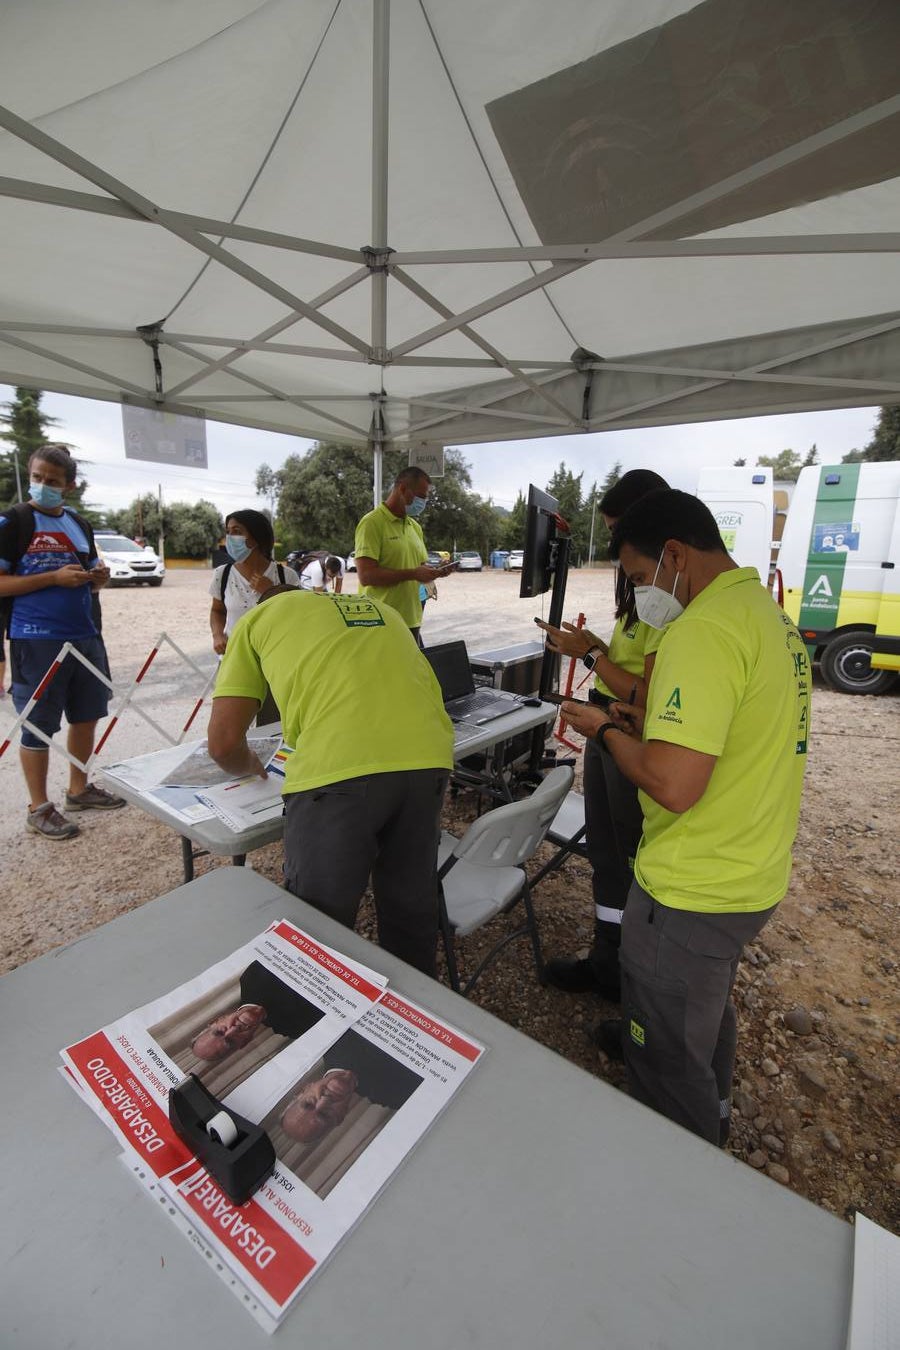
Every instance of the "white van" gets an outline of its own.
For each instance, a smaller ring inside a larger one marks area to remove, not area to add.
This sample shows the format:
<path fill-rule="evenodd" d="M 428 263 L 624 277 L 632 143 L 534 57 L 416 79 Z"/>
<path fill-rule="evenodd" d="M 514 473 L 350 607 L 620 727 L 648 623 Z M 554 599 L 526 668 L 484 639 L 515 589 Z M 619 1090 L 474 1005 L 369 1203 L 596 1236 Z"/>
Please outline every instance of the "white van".
<path fill-rule="evenodd" d="M 900 665 L 900 548 L 900 461 L 803 467 L 791 500 L 781 542 L 778 564 L 784 587 L 784 608 L 797 625 L 812 654 L 820 661 L 821 675 L 832 688 L 849 693 L 875 694 L 885 692 L 895 681 Z"/>
<path fill-rule="evenodd" d="M 165 575 L 165 565 L 149 546 L 143 547 L 125 536 L 108 531 L 98 530 L 95 534 L 95 543 L 99 554 L 110 569 L 110 585 L 140 585 L 161 586 Z"/>
<path fill-rule="evenodd" d="M 771 467 L 737 467 L 703 468 L 700 472 L 696 494 L 710 509 L 717 522 L 725 547 L 738 565 L 755 567 L 762 583 L 768 586 L 773 539 L 774 501 Z"/>

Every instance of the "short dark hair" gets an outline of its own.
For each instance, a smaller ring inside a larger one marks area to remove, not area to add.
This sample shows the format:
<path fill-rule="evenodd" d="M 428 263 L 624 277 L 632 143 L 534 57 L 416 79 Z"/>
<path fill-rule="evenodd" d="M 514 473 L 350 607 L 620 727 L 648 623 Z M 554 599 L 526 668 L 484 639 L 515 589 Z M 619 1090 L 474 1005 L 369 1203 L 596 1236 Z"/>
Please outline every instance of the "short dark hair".
<path fill-rule="evenodd" d="M 341 559 L 336 556 L 331 555 L 326 558 L 323 565 L 323 572 L 336 575 L 342 572 L 343 566 Z"/>
<path fill-rule="evenodd" d="M 618 520 L 612 531 L 610 557 L 618 560 L 622 546 L 627 544 L 648 558 L 658 558 L 667 541 L 673 539 L 703 552 L 727 553 L 719 528 L 709 508 L 698 498 L 682 491 L 670 489 L 648 493 L 626 511 Z"/>
<path fill-rule="evenodd" d="M 422 480 L 425 480 L 430 486 L 431 482 L 430 476 L 425 470 L 415 466 L 409 466 L 399 471 L 394 481 L 394 485 L 412 486 Z"/>
<path fill-rule="evenodd" d="M 638 468 L 626 472 L 604 495 L 598 503 L 599 510 L 603 515 L 618 518 L 639 499 L 652 491 L 669 490 L 669 485 L 661 475 L 649 469 Z"/>
<path fill-rule="evenodd" d="M 244 509 L 230 512 L 226 518 L 226 531 L 229 522 L 234 521 L 243 526 L 265 557 L 271 560 L 274 549 L 274 532 L 271 522 L 263 513 L 253 509 Z"/>
<path fill-rule="evenodd" d="M 77 462 L 72 456 L 67 446 L 61 443 L 48 443 L 37 448 L 30 456 L 28 462 L 29 471 L 35 461 L 39 460 L 53 465 L 64 470 L 67 485 L 73 484 L 77 477 Z"/>
<path fill-rule="evenodd" d="M 280 583 L 269 588 L 260 594 L 256 602 L 257 606 L 261 604 L 265 601 L 276 596 L 286 594 L 301 595 L 305 593 L 297 587 L 284 583 Z"/>

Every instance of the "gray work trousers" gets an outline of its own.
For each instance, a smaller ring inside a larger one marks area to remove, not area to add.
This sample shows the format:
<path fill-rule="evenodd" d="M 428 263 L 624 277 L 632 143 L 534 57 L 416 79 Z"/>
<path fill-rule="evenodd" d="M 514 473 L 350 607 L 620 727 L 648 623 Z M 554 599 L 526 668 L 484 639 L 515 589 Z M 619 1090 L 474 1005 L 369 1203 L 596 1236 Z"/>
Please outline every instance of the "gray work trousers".
<path fill-rule="evenodd" d="M 346 780 L 285 796 L 284 867 L 286 889 L 343 924 L 353 927 L 361 898 L 371 877 L 377 917 L 379 945 L 426 974 L 434 976 L 438 927 L 437 853 L 440 836 L 440 814 L 449 772 L 440 768 L 391 772 Z"/>
<path fill-rule="evenodd" d="M 630 891 L 623 921 L 620 960 L 622 978 L 623 1044 L 631 1096 L 711 1142 L 718 1143 L 720 1117 L 729 1110 L 736 1045 L 736 1016 L 731 994 L 742 947 L 759 933 L 774 911 L 711 914 L 680 910 L 661 905 L 635 881 Z"/>

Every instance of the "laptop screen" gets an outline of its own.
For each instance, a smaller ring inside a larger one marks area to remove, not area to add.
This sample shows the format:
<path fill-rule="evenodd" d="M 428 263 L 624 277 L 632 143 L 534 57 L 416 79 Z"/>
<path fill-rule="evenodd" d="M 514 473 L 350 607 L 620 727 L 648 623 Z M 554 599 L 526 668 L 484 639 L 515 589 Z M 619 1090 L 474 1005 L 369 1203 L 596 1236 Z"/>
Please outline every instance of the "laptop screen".
<path fill-rule="evenodd" d="M 429 647 L 424 649 L 424 654 L 430 663 L 439 682 L 445 704 L 454 699 L 474 692 L 475 687 L 465 642 L 460 640 Z"/>

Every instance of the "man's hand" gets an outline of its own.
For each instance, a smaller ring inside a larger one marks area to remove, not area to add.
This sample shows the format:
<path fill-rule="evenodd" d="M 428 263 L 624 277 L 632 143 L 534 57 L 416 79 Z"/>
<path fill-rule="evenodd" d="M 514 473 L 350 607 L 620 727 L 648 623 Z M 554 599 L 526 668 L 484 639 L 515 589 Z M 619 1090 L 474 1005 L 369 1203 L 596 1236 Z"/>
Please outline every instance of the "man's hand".
<path fill-rule="evenodd" d="M 610 704 L 607 710 L 610 718 L 620 730 L 633 737 L 640 739 L 643 731 L 646 709 L 632 704 L 618 701 Z"/>
<path fill-rule="evenodd" d="M 53 578 L 52 584 L 58 585 L 68 588 L 75 588 L 91 584 L 93 579 L 93 573 L 84 569 L 80 564 L 68 564 L 50 573 L 43 574 Z M 107 569 L 107 579 L 109 574 Z"/>
<path fill-rule="evenodd" d="M 92 589 L 98 591 L 107 585 L 110 579 L 110 568 L 103 562 L 98 560 L 91 569 L 90 573 Z"/>
<path fill-rule="evenodd" d="M 227 644 L 227 638 L 224 633 L 213 637 L 213 646 L 214 652 L 218 655 L 224 655 Z"/>
<path fill-rule="evenodd" d="M 437 570 L 437 575 L 441 577 L 445 577 L 458 570 L 459 566 L 458 562 L 445 562 Z"/>
<path fill-rule="evenodd" d="M 563 703 L 560 708 L 561 714 L 568 724 L 576 731 L 587 738 L 591 738 L 595 736 L 600 727 L 611 720 L 605 711 L 598 706 L 577 700 L 571 700 Z"/>
<path fill-rule="evenodd" d="M 603 640 L 586 628 L 580 628 L 570 623 L 563 623 L 562 628 L 558 628 L 536 618 L 533 622 L 547 634 L 547 644 L 550 650 L 580 659 L 593 649 L 599 649 L 604 656 L 608 654 L 608 646 Z"/>
<path fill-rule="evenodd" d="M 413 571 L 411 579 L 423 584 L 427 584 L 447 574 L 442 567 L 437 567 L 426 564 L 422 564 Z"/>

